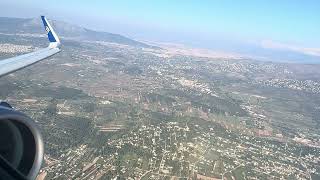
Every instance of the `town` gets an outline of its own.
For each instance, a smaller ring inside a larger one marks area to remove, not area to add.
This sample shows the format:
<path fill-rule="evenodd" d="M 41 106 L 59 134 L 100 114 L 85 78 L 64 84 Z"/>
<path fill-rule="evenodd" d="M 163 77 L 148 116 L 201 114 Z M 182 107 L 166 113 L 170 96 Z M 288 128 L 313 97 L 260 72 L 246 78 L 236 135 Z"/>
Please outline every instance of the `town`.
<path fill-rule="evenodd" d="M 44 164 L 37 179 L 205 179 L 209 180 L 224 179 L 320 179 L 320 156 L 319 111 L 320 75 L 318 71 L 319 65 L 304 65 L 257 61 L 250 59 L 234 59 L 230 57 L 205 57 L 167 51 L 163 48 L 143 47 L 113 43 L 90 41 L 77 41 L 66 37 L 62 53 L 36 65 L 2 78 L 0 82 L 0 98 L 8 102 L 34 119 L 42 132 L 45 144 L 45 153 Z M 0 44 L 3 58 L 30 51 L 46 43 L 39 37 L 31 39 L 26 35 L 20 37 L 26 40 L 20 43 L 10 35 L 1 34 Z"/>

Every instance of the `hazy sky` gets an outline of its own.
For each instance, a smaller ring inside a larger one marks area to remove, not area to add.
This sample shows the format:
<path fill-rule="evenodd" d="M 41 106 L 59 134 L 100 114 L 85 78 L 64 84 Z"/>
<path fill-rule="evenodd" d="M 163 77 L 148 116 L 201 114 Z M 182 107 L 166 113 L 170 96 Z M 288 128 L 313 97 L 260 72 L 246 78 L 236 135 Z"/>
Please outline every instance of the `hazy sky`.
<path fill-rule="evenodd" d="M 36 0 L 21 1 L 15 0 L 6 1 L 0 0 L 0 16 L 29 17 L 35 17 L 44 14 L 51 18 L 57 19 L 84 26 L 88 28 L 123 34 L 136 39 L 154 40 L 158 40 L 178 42 L 193 42 L 194 44 L 209 43 L 217 39 L 221 39 L 238 41 L 257 42 L 266 41 L 279 42 L 295 46 L 320 48 L 320 0 L 224 0 L 115 0 L 111 1 L 105 0 L 58 0 L 54 1 Z"/>

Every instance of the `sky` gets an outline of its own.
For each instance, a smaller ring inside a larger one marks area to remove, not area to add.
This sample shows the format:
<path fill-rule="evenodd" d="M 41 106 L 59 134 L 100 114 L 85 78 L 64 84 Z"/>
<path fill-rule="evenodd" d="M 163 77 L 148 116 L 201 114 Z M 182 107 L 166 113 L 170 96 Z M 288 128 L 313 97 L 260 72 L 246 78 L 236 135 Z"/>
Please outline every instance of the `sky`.
<path fill-rule="evenodd" d="M 65 1 L 61 0 L 49 1 L 41 0 L 30 0 L 26 1 L 18 0 L 14 0 L 6 1 L 0 0 L 0 16 L 19 17 L 35 17 L 44 14 L 53 19 L 60 20 L 79 25 L 92 29 L 122 34 L 132 38 L 141 40 L 160 41 L 176 43 L 184 43 L 196 46 L 216 47 L 215 43 L 221 43 L 221 46 L 226 46 L 227 42 L 235 46 L 248 43 L 259 44 L 264 47 L 271 48 L 279 48 L 307 52 L 312 51 L 312 54 L 320 55 L 320 0 L 243 0 L 239 1 L 229 0 L 99 0 L 69 0 Z"/>

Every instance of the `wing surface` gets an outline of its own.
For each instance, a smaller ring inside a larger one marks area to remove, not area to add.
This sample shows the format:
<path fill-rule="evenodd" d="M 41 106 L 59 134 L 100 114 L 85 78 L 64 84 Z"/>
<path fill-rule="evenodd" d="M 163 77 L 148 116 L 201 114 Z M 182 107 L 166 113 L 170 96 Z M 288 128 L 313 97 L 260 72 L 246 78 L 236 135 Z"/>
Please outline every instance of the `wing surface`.
<path fill-rule="evenodd" d="M 60 52 L 60 41 L 57 35 L 47 20 L 44 16 L 41 16 L 45 29 L 47 33 L 48 37 L 50 43 L 49 43 L 48 47 L 41 49 L 37 50 L 37 51 L 22 55 L 2 60 L 0 60 L 0 76 L 3 76 L 9 74 L 13 72 L 31 65 L 49 57 L 59 52 Z"/>

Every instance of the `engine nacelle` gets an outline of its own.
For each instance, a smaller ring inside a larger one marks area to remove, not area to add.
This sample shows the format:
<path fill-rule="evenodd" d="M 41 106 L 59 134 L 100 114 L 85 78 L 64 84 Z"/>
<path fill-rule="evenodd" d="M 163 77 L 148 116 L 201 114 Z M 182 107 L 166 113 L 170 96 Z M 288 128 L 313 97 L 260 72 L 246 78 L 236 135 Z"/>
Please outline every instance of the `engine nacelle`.
<path fill-rule="evenodd" d="M 3 101 L 0 105 L 0 175 L 1 179 L 35 179 L 40 170 L 43 159 L 44 151 L 44 147 L 42 138 L 40 133 L 36 125 L 33 120 L 24 114 L 15 110 L 8 104 Z"/>

